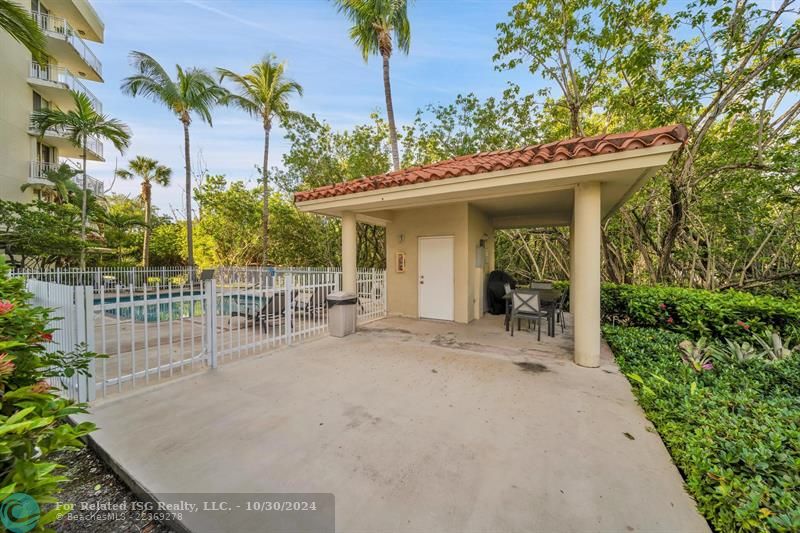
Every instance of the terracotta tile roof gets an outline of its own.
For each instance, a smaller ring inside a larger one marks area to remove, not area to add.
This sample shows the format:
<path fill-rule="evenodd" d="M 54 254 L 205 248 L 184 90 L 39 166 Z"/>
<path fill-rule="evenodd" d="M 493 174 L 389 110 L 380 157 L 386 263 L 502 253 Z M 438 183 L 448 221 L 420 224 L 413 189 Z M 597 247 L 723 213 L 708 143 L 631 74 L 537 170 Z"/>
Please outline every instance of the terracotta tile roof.
<path fill-rule="evenodd" d="M 387 188 L 509 169 L 649 147 L 684 142 L 688 134 L 685 125 L 679 124 L 641 131 L 576 138 L 521 148 L 466 155 L 426 165 L 407 168 L 383 174 L 294 193 L 294 201 L 298 202 Z"/>

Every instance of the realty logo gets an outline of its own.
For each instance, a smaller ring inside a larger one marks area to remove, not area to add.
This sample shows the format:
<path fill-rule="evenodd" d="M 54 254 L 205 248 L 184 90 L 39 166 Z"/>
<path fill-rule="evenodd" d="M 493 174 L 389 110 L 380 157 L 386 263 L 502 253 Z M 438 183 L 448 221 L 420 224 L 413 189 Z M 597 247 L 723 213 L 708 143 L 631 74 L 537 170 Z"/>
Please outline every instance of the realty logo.
<path fill-rule="evenodd" d="M 0 502 L 0 521 L 6 529 L 12 533 L 26 533 L 35 528 L 40 518 L 40 508 L 35 499 L 24 493 L 13 493 Z"/>

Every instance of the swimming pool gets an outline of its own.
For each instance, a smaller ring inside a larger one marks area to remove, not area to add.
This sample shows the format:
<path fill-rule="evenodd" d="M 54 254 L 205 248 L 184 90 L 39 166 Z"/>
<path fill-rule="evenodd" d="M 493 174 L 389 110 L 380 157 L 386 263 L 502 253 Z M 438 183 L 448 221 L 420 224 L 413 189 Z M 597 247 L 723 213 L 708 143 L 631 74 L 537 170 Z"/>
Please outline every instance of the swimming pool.
<path fill-rule="evenodd" d="M 116 295 L 104 298 L 95 298 L 94 303 L 95 308 L 108 316 L 125 320 L 132 319 L 137 322 L 156 322 L 203 316 L 205 312 L 204 295 L 201 291 L 186 292 L 158 293 L 148 294 L 146 299 L 144 294 L 120 295 L 118 300 Z M 221 296 L 223 316 L 230 316 L 232 309 L 244 313 L 246 309 L 251 313 L 257 312 L 263 305 L 266 296 L 233 294 Z M 157 300 L 173 300 L 161 302 Z"/>

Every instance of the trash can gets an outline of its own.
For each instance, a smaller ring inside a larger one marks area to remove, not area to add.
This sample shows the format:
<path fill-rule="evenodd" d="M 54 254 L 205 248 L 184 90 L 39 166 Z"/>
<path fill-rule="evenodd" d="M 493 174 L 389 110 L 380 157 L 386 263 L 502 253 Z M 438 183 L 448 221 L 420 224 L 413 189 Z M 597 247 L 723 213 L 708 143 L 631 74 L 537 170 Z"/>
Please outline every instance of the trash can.
<path fill-rule="evenodd" d="M 336 337 L 343 337 L 355 333 L 356 327 L 356 307 L 357 299 L 356 295 L 352 293 L 339 291 L 330 293 L 327 297 L 329 335 Z"/>

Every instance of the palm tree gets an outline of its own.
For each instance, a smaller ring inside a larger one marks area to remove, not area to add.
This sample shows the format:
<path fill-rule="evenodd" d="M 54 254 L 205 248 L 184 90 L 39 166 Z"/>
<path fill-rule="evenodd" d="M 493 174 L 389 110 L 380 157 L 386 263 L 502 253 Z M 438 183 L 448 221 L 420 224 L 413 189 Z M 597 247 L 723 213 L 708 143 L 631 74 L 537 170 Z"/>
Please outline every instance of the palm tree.
<path fill-rule="evenodd" d="M 80 187 L 75 183 L 74 178 L 80 171 L 72 167 L 66 163 L 61 163 L 57 168 L 44 171 L 44 178 L 50 183 L 42 184 L 26 183 L 20 187 L 23 192 L 29 188 L 43 188 L 50 191 L 55 202 L 59 204 L 72 203 L 74 198 L 80 194 Z"/>
<path fill-rule="evenodd" d="M 410 25 L 407 16 L 407 0 L 335 0 L 340 12 L 344 13 L 353 24 L 350 30 L 350 36 L 360 50 L 365 61 L 373 54 L 380 54 L 383 62 L 383 78 L 393 164 L 394 171 L 400 168 L 397 135 L 392 100 L 389 70 L 389 61 L 393 48 L 392 35 L 400 51 L 408 54 L 410 43 Z"/>
<path fill-rule="evenodd" d="M 149 248 L 151 233 L 151 222 L 152 200 L 151 192 L 153 183 L 163 186 L 169 186 L 172 172 L 170 168 L 160 164 L 154 159 L 142 156 L 137 156 L 128 162 L 128 169 L 118 169 L 116 175 L 123 179 L 132 179 L 137 176 L 141 179 L 141 193 L 140 198 L 144 205 L 144 232 L 142 264 L 144 268 L 149 267 Z"/>
<path fill-rule="evenodd" d="M 144 226 L 147 231 L 146 223 L 139 215 L 116 211 L 102 210 L 97 213 L 97 220 L 102 226 L 102 233 L 107 243 L 115 242 L 118 266 L 122 266 L 123 247 L 124 247 L 126 238 L 129 238 L 131 229 Z"/>
<path fill-rule="evenodd" d="M 240 75 L 226 69 L 217 68 L 221 82 L 228 77 L 236 86 L 236 91 L 228 93 L 224 102 L 240 108 L 252 116 L 260 119 L 264 130 L 264 145 L 262 169 L 262 264 L 266 266 L 268 257 L 269 197 L 268 164 L 270 132 L 275 118 L 281 123 L 295 113 L 289 110 L 288 99 L 294 93 L 302 96 L 303 90 L 300 84 L 284 76 L 286 62 L 279 63 L 274 55 L 267 55 L 258 63 L 252 66 L 249 73 Z"/>
<path fill-rule="evenodd" d="M 132 65 L 137 73 L 124 79 L 121 86 L 121 91 L 134 97 L 142 96 L 164 105 L 174 113 L 183 125 L 184 133 L 185 179 L 188 262 L 190 268 L 194 266 L 192 220 L 192 193 L 189 128 L 193 114 L 212 126 L 211 108 L 225 98 L 226 92 L 207 71 L 199 68 L 185 69 L 176 64 L 177 76 L 174 81 L 162 66 L 150 56 L 142 52 L 134 51 L 130 55 Z"/>
<path fill-rule="evenodd" d="M 82 148 L 82 176 L 81 225 L 81 238 L 83 245 L 80 257 L 80 268 L 85 269 L 86 228 L 87 222 L 87 141 L 88 137 L 96 137 L 110 141 L 121 153 L 130 145 L 131 133 L 127 125 L 120 121 L 97 112 L 94 108 L 91 100 L 86 94 L 81 92 L 71 91 L 75 109 L 65 112 L 58 108 L 38 110 L 32 114 L 32 124 L 42 137 L 48 129 L 55 129 L 75 146 Z"/>
<path fill-rule="evenodd" d="M 28 49 L 36 61 L 43 65 L 48 63 L 48 54 L 46 48 L 46 39 L 41 29 L 28 11 L 20 5 L 10 0 L 0 0 L 0 29 L 6 31 L 10 36 Z"/>

